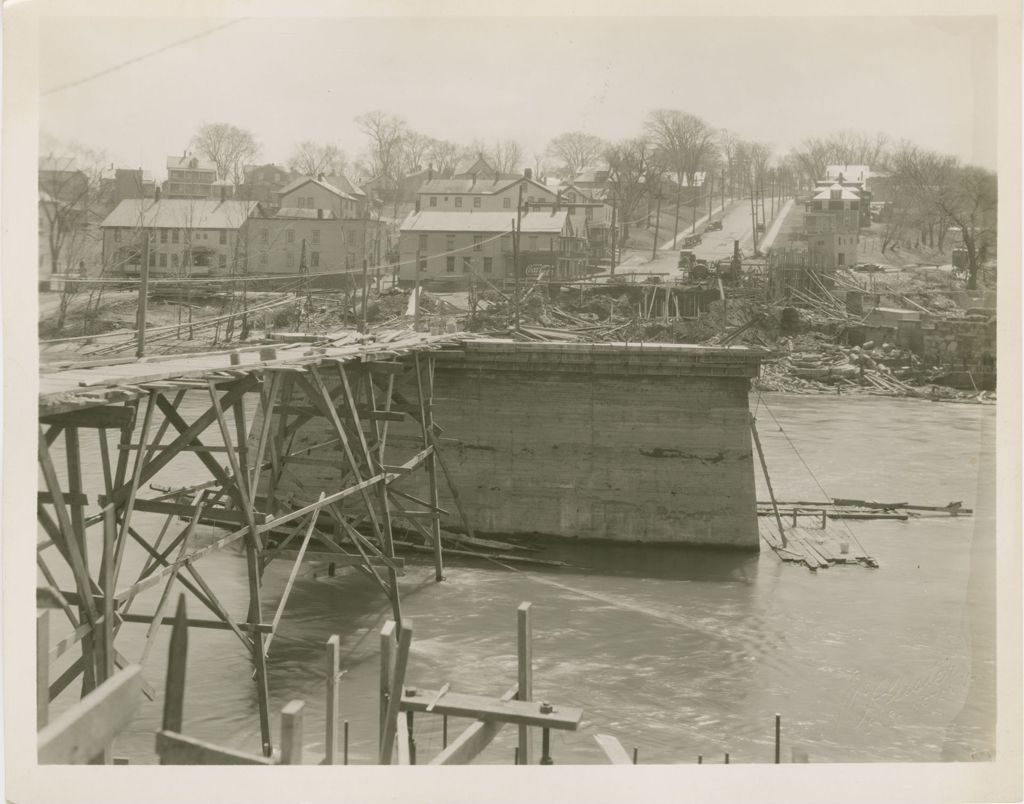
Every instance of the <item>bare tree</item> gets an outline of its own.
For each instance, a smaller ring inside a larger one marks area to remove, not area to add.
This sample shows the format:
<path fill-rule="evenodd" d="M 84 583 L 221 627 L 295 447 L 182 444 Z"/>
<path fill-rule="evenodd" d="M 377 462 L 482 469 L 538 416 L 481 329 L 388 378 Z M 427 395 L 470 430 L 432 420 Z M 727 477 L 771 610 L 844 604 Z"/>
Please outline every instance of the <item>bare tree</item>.
<path fill-rule="evenodd" d="M 406 175 L 423 169 L 426 160 L 431 148 L 432 140 L 427 136 L 410 129 L 406 133 L 402 143 L 401 152 L 401 174 Z"/>
<path fill-rule="evenodd" d="M 618 211 L 618 225 L 624 238 L 628 236 L 629 227 L 640 220 L 638 215 L 641 204 L 648 192 L 648 179 L 652 169 L 653 149 L 648 141 L 642 137 L 622 141 L 610 145 L 606 148 L 604 156 L 609 168 L 608 184 L 614 195 L 614 202 Z"/>
<path fill-rule="evenodd" d="M 518 142 L 511 140 L 497 140 L 494 145 L 486 155 L 488 160 L 497 172 L 508 174 L 517 172 L 523 160 L 522 149 Z"/>
<path fill-rule="evenodd" d="M 795 149 L 792 154 L 802 174 L 803 181 L 811 187 L 816 180 L 823 178 L 828 165 L 866 165 L 875 169 L 885 169 L 889 159 L 889 145 L 887 136 L 883 133 L 869 134 L 846 130 L 835 132 L 824 137 L 814 137 L 805 139 L 799 148 Z"/>
<path fill-rule="evenodd" d="M 382 196 L 390 195 L 394 206 L 394 215 L 397 216 L 399 200 L 399 183 L 404 165 L 404 147 L 409 131 L 408 125 L 402 118 L 376 110 L 356 117 L 354 121 L 368 139 L 368 148 L 364 164 L 366 170 L 372 178 L 380 179 L 382 183 Z"/>
<path fill-rule="evenodd" d="M 453 172 L 457 163 L 461 157 L 464 150 L 462 146 L 450 141 L 432 139 L 430 143 L 427 153 L 429 159 L 434 168 L 443 175 L 447 175 Z"/>
<path fill-rule="evenodd" d="M 347 165 L 347 159 L 343 150 L 334 144 L 304 141 L 297 144 L 287 163 L 289 170 L 308 176 L 316 176 L 320 174 L 331 175 L 343 174 Z"/>
<path fill-rule="evenodd" d="M 545 151 L 546 155 L 558 160 L 559 166 L 555 173 L 561 177 L 571 181 L 581 172 L 598 164 L 601 159 L 606 144 L 598 137 L 579 131 L 565 132 L 549 142 Z"/>
<path fill-rule="evenodd" d="M 231 180 L 237 187 L 244 179 L 244 165 L 256 160 L 262 150 L 251 132 L 227 123 L 203 123 L 192 139 L 192 147 L 216 166 L 219 178 Z"/>

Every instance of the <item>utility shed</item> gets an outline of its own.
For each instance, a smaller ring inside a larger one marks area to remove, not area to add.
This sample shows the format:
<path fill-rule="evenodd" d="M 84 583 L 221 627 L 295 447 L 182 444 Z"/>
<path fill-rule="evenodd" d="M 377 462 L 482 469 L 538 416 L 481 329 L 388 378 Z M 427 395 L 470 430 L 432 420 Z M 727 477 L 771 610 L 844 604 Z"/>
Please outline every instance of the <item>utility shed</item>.
<path fill-rule="evenodd" d="M 757 550 L 759 545 L 748 395 L 750 380 L 757 376 L 763 351 L 746 347 L 708 347 L 672 344 L 576 343 L 526 343 L 507 340 L 473 340 L 435 352 L 434 420 L 442 425 L 445 460 L 473 528 L 481 534 L 532 534 L 577 539 L 721 546 Z M 442 495 L 442 507 L 452 508 Z"/>

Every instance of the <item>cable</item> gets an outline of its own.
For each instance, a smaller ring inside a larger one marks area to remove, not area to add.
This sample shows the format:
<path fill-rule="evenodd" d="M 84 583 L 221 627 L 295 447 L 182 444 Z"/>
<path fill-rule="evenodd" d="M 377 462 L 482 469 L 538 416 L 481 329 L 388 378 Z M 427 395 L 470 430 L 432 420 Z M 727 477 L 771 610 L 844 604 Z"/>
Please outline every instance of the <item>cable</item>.
<path fill-rule="evenodd" d="M 139 56 L 125 60 L 98 72 L 77 80 L 45 90 L 40 95 L 44 97 L 66 89 L 76 87 L 137 63 L 161 53 L 208 36 L 247 19 L 243 18 L 234 19 L 215 27 L 191 36 L 176 41 Z"/>

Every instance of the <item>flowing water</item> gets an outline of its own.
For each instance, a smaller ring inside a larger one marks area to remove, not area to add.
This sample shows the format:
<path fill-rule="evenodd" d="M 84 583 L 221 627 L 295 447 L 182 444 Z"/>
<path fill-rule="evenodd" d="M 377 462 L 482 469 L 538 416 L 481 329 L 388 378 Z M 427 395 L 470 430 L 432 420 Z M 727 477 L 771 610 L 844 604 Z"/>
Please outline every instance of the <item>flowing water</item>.
<path fill-rule="evenodd" d="M 548 547 L 542 556 L 563 559 L 582 569 L 508 571 L 489 562 L 449 563 L 446 581 L 436 585 L 428 560 L 412 559 L 401 582 L 403 612 L 415 622 L 408 684 L 498 696 L 515 682 L 516 606 L 532 602 L 535 698 L 585 710 L 580 733 L 551 735 L 556 764 L 604 762 L 593 733 L 614 734 L 645 763 L 720 761 L 726 751 L 734 762 L 772 762 L 774 713 L 782 713 L 784 762 L 793 748 L 806 751 L 814 762 L 924 761 L 990 759 L 994 754 L 995 662 L 994 408 L 879 398 L 832 398 L 767 395 L 752 402 L 778 498 L 820 501 L 827 495 L 942 505 L 956 499 L 977 511 L 970 517 L 852 523 L 852 531 L 881 568 L 835 567 L 816 573 L 780 562 L 770 550 L 757 555 L 711 550 L 564 545 Z M 378 632 L 391 613 L 382 593 L 365 577 L 347 569 L 333 578 L 299 578 L 268 657 L 273 717 L 290 699 L 305 699 L 306 758 L 322 756 L 324 641 L 339 633 L 342 651 L 341 709 L 350 726 L 350 762 L 373 762 L 377 737 Z M 259 744 L 255 689 L 246 652 L 230 632 L 192 629 L 190 633 L 185 733 L 255 752 Z M 242 619 L 247 599 L 246 565 L 240 553 L 228 550 L 205 557 L 198 567 L 226 605 Z M 114 751 L 136 763 L 154 762 L 153 737 L 161 717 L 161 700 L 147 702 Z M 425 759 L 441 749 L 441 718 L 421 715 L 414 721 L 419 754 Z M 263 621 L 271 620 L 290 567 L 276 561 L 266 572 Z M 146 664 L 146 679 L 162 690 L 169 629 L 164 628 Z M 479 761 L 511 763 L 517 730 L 506 728 Z M 117 638 L 120 651 L 135 660 L 144 641 L 145 625 L 125 625 Z M 183 485 L 205 476 L 197 464 L 177 463 L 157 479 Z M 89 457 L 87 485 L 93 494 L 102 484 L 96 456 Z M 160 590 L 139 597 L 134 611 L 153 611 Z M 138 525 L 153 533 L 163 518 L 137 514 Z M 199 602 L 189 600 L 191 616 L 206 617 Z M 467 721 L 450 721 L 449 736 L 457 734 Z M 77 696 L 77 684 L 58 703 L 60 707 Z M 192 415 L 204 400 L 186 401 Z M 759 476 L 759 500 L 768 498 Z"/>

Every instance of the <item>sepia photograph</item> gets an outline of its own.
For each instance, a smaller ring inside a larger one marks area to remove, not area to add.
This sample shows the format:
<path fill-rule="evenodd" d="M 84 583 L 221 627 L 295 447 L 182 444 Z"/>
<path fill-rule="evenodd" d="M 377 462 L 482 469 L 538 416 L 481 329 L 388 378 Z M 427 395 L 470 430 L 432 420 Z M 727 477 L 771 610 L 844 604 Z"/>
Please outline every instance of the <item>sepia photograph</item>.
<path fill-rule="evenodd" d="M 8 801 L 628 801 L 1016 801 L 1021 793 L 1020 296 L 1020 5 L 1006 2 L 724 3 L 409 3 L 29 1 L 4 7 L 3 225 L 4 747 Z M 372 772 L 373 765 L 467 767 Z M 233 765 L 316 766 L 254 773 Z"/>

